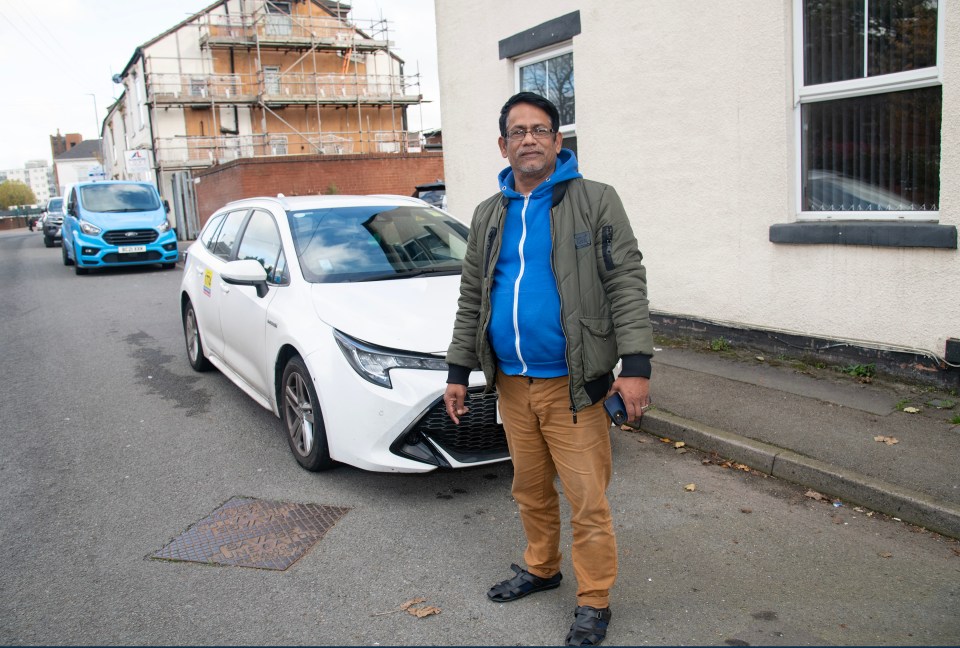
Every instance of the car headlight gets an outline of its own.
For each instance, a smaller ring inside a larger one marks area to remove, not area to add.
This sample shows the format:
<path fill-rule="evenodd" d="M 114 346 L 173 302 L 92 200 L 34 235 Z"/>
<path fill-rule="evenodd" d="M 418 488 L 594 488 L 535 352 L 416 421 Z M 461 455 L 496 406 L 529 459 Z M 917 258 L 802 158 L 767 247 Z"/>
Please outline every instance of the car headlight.
<path fill-rule="evenodd" d="M 102 229 L 88 222 L 81 220 L 79 224 L 82 232 L 89 235 L 98 235 Z"/>
<path fill-rule="evenodd" d="M 156 227 L 160 233 L 164 233 L 170 230 L 171 228 L 170 224 L 168 220 L 164 220 Z"/>
<path fill-rule="evenodd" d="M 353 339 L 336 330 L 334 334 L 337 342 L 349 363 L 360 376 L 371 382 L 389 388 L 393 388 L 389 375 L 389 370 L 393 368 L 405 368 L 446 371 L 448 367 L 444 359 L 434 356 L 409 354 L 373 347 Z"/>

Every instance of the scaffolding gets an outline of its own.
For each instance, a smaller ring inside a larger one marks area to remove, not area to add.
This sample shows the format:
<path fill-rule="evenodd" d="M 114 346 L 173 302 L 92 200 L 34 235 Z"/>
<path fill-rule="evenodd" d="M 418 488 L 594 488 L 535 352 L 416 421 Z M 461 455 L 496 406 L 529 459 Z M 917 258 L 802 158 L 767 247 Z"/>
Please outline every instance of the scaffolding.
<path fill-rule="evenodd" d="M 183 114 L 182 135 L 156 131 L 153 140 L 156 162 L 161 172 L 197 168 L 245 157 L 415 152 L 421 150 L 419 134 L 406 131 L 406 108 L 422 104 L 419 74 L 405 74 L 399 59 L 392 53 L 388 21 L 381 19 L 358 23 L 337 10 L 339 16 L 297 15 L 294 2 L 239 0 L 240 14 L 222 11 L 226 2 L 180 26 L 184 33 L 177 36 L 177 56 L 144 55 L 146 101 L 156 123 L 172 124 L 171 115 Z M 181 40 L 197 46 L 182 48 L 200 53 L 197 57 L 180 56 Z"/>

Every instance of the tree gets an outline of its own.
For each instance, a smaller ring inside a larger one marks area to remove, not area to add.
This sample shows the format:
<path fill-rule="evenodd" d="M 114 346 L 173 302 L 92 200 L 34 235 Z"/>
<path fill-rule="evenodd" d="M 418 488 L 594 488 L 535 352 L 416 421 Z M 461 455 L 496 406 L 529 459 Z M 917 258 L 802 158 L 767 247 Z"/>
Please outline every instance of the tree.
<path fill-rule="evenodd" d="M 14 206 L 35 204 L 36 200 L 35 196 L 30 187 L 22 182 L 15 180 L 8 180 L 0 184 L 0 209 L 7 209 Z"/>

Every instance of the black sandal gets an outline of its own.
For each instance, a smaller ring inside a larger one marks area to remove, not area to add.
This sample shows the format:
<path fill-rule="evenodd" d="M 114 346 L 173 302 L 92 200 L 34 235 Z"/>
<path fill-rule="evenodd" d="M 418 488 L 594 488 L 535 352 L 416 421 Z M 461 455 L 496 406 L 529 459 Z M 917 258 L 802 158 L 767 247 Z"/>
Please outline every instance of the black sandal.
<path fill-rule="evenodd" d="M 596 646 L 601 644 L 605 637 L 612 614 L 610 608 L 598 609 L 588 606 L 580 606 L 575 609 L 575 620 L 566 638 L 566 646 Z"/>
<path fill-rule="evenodd" d="M 512 563 L 511 568 L 517 575 L 492 587 L 486 595 L 494 602 L 509 602 L 523 597 L 529 594 L 559 587 L 563 575 L 559 572 L 550 578 L 543 578 L 536 576 Z"/>

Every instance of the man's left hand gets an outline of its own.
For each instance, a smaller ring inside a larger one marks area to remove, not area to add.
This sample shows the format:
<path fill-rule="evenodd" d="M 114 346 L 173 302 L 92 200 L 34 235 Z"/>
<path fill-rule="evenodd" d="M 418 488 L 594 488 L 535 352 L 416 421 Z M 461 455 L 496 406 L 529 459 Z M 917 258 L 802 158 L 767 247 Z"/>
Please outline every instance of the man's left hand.
<path fill-rule="evenodd" d="M 629 422 L 638 422 L 651 404 L 649 393 L 649 379 L 641 377 L 628 377 L 620 376 L 615 380 L 608 393 L 619 392 L 625 403 Z"/>

